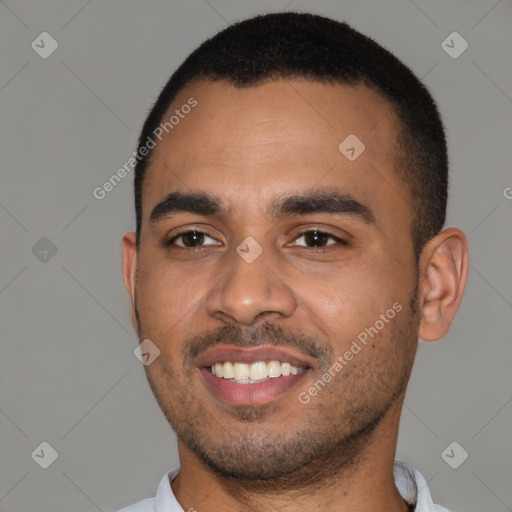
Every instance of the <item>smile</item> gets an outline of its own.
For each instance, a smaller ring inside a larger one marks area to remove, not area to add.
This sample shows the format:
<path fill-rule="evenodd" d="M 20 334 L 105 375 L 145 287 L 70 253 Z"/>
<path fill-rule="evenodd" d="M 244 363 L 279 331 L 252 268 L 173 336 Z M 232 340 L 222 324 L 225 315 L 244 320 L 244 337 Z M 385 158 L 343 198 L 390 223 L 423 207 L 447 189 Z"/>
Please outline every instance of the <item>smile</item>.
<path fill-rule="evenodd" d="M 275 360 L 266 362 L 264 361 L 258 361 L 250 364 L 239 362 L 231 362 L 227 361 L 223 363 L 217 363 L 209 368 L 211 373 L 217 377 L 241 384 L 250 384 L 258 382 L 264 382 L 271 379 L 283 376 L 286 377 L 291 375 L 295 375 L 304 371 L 305 367 L 292 366 L 289 362 L 282 362 Z"/>
<path fill-rule="evenodd" d="M 305 355 L 289 349 L 285 350 L 277 347 L 263 346 L 248 348 L 241 348 L 230 346 L 221 346 L 209 350 L 198 358 L 197 364 L 208 392 L 217 400 L 229 405 L 260 405 L 281 397 L 295 386 L 311 371 L 315 360 Z"/>

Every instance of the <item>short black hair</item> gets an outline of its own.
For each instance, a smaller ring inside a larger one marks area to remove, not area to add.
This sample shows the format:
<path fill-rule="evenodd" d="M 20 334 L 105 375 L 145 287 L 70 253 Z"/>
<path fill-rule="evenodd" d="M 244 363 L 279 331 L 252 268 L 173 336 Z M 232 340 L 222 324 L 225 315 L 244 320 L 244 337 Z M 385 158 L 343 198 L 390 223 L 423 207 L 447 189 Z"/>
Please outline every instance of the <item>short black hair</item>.
<path fill-rule="evenodd" d="M 436 104 L 428 91 L 411 70 L 386 49 L 345 23 L 309 13 L 286 12 L 261 15 L 233 24 L 206 41 L 193 51 L 169 79 L 145 121 L 138 143 L 138 153 L 161 123 L 173 100 L 186 85 L 196 80 L 223 80 L 236 87 L 249 87 L 285 78 L 303 78 L 322 83 L 354 85 L 362 84 L 376 91 L 389 102 L 397 120 L 397 171 L 407 185 L 413 202 L 410 207 L 414 213 L 411 230 L 416 259 L 425 243 L 442 229 L 445 221 L 448 186 L 448 161 L 445 134 Z M 137 243 L 139 245 L 142 219 L 142 190 L 145 174 L 152 156 L 152 150 L 136 161 L 134 181 Z"/>

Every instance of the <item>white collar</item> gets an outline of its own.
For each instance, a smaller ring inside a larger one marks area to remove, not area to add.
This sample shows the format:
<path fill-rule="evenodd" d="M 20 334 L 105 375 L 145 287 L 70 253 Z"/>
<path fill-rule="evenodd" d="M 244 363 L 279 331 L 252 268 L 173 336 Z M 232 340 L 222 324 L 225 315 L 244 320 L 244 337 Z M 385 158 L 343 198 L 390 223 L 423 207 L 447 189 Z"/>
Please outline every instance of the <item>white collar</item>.
<path fill-rule="evenodd" d="M 395 460 L 393 470 L 396 486 L 404 500 L 410 504 L 416 504 L 415 512 L 450 512 L 446 509 L 433 503 L 426 481 L 419 471 L 410 465 Z M 120 510 L 117 512 L 184 512 L 173 493 L 170 483 L 179 473 L 180 468 L 179 466 L 167 472 L 160 481 L 155 498 L 143 500 L 133 505 Z"/>

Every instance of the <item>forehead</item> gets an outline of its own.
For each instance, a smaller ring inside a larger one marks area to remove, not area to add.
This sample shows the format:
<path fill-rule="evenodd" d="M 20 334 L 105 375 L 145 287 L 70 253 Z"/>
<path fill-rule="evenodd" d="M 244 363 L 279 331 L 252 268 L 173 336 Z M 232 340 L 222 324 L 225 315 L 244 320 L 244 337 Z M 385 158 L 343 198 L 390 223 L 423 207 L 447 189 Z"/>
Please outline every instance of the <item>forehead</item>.
<path fill-rule="evenodd" d="M 283 153 L 293 145 L 323 149 L 336 149 L 341 136 L 347 132 L 356 134 L 361 138 L 370 137 L 373 142 L 394 136 L 396 121 L 389 104 L 380 94 L 363 85 L 352 86 L 336 84 L 325 84 L 303 80 L 281 80 L 261 85 L 241 88 L 233 86 L 224 81 L 208 82 L 200 81 L 186 87 L 175 100 L 164 117 L 164 121 L 190 98 L 194 97 L 198 103 L 189 116 L 173 128 L 166 140 L 178 146 L 186 140 L 190 144 L 198 142 L 195 154 L 187 157 L 200 157 L 211 149 L 222 150 L 227 156 L 236 150 L 237 144 L 252 148 L 251 156 L 268 156 L 259 150 L 262 144 L 273 144 L 277 153 Z M 230 119 L 230 124 L 218 123 Z"/>
<path fill-rule="evenodd" d="M 401 188 L 394 170 L 396 158 L 396 118 L 388 102 L 378 93 L 363 85 L 352 86 L 320 83 L 296 79 L 271 82 L 257 86 L 239 88 L 222 81 L 198 81 L 182 89 L 163 118 L 164 123 L 174 114 L 181 114 L 179 120 L 157 145 L 145 179 L 143 209 L 145 218 L 151 205 L 173 190 L 194 191 L 212 188 L 233 198 L 252 200 L 277 191 L 293 188 L 296 192 L 313 187 L 321 182 L 321 186 L 340 185 L 352 193 L 364 195 L 372 180 L 384 178 Z M 365 148 L 357 159 L 351 161 L 343 151 L 352 148 L 358 153 Z M 193 109 L 180 109 L 192 99 L 198 103 Z"/>

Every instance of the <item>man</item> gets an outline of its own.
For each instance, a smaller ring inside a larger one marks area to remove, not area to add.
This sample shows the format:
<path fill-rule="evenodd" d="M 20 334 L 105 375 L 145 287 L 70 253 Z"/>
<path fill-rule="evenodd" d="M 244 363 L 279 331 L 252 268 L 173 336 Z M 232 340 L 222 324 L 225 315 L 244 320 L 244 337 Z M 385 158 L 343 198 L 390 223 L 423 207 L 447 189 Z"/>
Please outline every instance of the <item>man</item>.
<path fill-rule="evenodd" d="M 132 322 L 149 353 L 159 354 L 144 370 L 158 403 L 177 435 L 180 466 L 163 476 L 156 496 L 122 510 L 126 512 L 216 511 L 443 511 L 433 503 L 424 478 L 412 467 L 394 460 L 400 414 L 419 339 L 433 342 L 446 334 L 462 299 L 468 270 L 467 242 L 461 230 L 444 228 L 447 191 L 447 156 L 443 128 L 433 99 L 412 73 L 391 54 L 345 24 L 310 14 L 282 13 L 252 18 L 223 30 L 192 53 L 167 83 L 146 121 L 140 137 L 135 180 L 136 231 L 123 235 L 123 278 L 133 303 Z"/>

